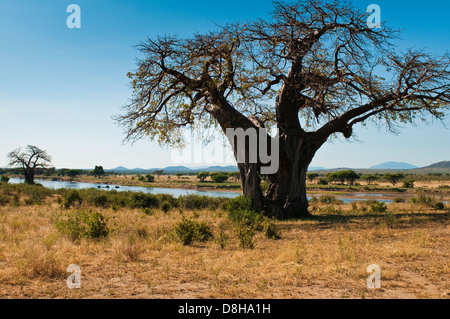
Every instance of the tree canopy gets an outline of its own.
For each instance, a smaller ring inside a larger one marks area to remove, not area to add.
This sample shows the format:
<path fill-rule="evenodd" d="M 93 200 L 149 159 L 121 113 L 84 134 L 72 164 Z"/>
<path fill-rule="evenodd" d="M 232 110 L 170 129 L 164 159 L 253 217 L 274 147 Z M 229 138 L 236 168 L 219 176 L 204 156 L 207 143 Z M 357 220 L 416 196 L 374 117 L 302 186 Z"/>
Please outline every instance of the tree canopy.
<path fill-rule="evenodd" d="M 398 53 L 392 41 L 397 37 L 398 33 L 384 25 L 381 30 L 367 28 L 367 14 L 339 1 L 330 2 L 309 0 L 290 4 L 275 2 L 275 8 L 269 21 L 260 20 L 243 24 L 229 24 L 207 34 L 195 34 L 192 38 L 184 39 L 168 35 L 140 43 L 137 47 L 145 56 L 139 60 L 137 70 L 128 74 L 134 91 L 131 103 L 125 107 L 125 114 L 115 118 L 126 127 L 128 139 L 150 137 L 171 145 L 177 145 L 182 138 L 179 128 L 197 124 L 208 126 L 218 124 L 213 115 L 220 113 L 220 106 L 225 101 L 237 111 L 247 116 L 257 116 L 262 123 L 276 123 L 278 114 L 271 100 L 276 96 L 280 103 L 287 99 L 292 107 L 284 109 L 292 115 L 288 122 L 292 129 L 304 131 L 312 127 L 319 127 L 319 131 L 325 133 L 342 133 L 347 137 L 351 137 L 353 125 L 371 120 L 379 124 L 385 124 L 394 131 L 397 124 L 411 122 L 424 118 L 429 114 L 437 118 L 442 118 L 450 100 L 449 83 L 449 54 L 436 57 L 421 50 L 410 50 L 404 54 Z M 384 78 L 379 75 L 383 71 L 388 72 L 390 78 Z M 304 120 L 304 125 L 299 125 L 299 116 Z"/>
<path fill-rule="evenodd" d="M 92 171 L 91 172 L 92 175 L 97 177 L 101 177 L 106 174 L 105 173 L 105 172 L 102 166 L 95 166 L 94 170 Z"/>
<path fill-rule="evenodd" d="M 38 168 L 46 168 L 51 162 L 51 156 L 44 150 L 32 145 L 28 145 L 23 151 L 19 148 L 15 150 L 10 152 L 7 156 L 9 160 L 9 165 L 13 167 L 20 167 L 25 177 L 25 183 L 34 184 L 34 177 L 35 173 Z"/>

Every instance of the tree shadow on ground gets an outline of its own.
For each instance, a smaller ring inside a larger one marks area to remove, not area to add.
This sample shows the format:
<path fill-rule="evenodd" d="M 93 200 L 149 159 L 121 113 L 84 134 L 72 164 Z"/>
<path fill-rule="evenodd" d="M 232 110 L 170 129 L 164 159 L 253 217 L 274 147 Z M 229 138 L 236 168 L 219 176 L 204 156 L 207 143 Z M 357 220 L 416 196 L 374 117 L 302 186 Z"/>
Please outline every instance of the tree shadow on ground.
<path fill-rule="evenodd" d="M 422 213 L 395 213 L 388 212 L 384 213 L 366 213 L 368 214 L 356 213 L 317 214 L 301 219 L 288 221 L 283 224 L 283 228 L 298 228 L 299 224 L 299 221 L 309 225 L 308 227 L 320 229 L 326 229 L 333 228 L 337 226 L 347 226 L 360 224 L 361 228 L 365 228 L 382 223 L 386 223 L 389 225 L 395 226 L 395 228 L 404 228 L 421 225 L 425 226 L 432 223 L 442 223 L 449 222 L 450 212 Z"/>

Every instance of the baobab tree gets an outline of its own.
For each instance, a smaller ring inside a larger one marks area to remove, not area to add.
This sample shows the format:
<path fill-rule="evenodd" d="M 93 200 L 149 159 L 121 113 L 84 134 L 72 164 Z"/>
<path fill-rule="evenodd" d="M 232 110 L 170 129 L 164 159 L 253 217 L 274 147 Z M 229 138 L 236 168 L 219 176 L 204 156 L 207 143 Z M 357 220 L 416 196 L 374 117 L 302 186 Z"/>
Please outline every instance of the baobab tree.
<path fill-rule="evenodd" d="M 309 216 L 306 189 L 306 176 L 308 167 L 316 153 L 330 137 L 342 134 L 347 140 L 353 136 L 355 126 L 372 122 L 378 125 L 385 125 L 389 131 L 396 132 L 401 124 L 434 118 L 443 119 L 450 103 L 450 55 L 435 56 L 420 50 L 410 50 L 405 53 L 397 52 L 395 42 L 399 33 L 385 25 L 379 29 L 370 28 L 367 23 L 368 13 L 341 1 L 324 1 L 308 0 L 290 4 L 275 2 L 271 18 L 252 22 L 229 24 L 207 34 L 198 34 L 183 39 L 173 36 L 150 38 L 136 46 L 144 56 L 138 60 L 136 70 L 128 74 L 133 89 L 132 100 L 124 108 L 124 113 L 115 117 L 116 121 L 125 127 L 127 142 L 147 137 L 171 146 L 183 145 L 183 130 L 187 128 L 215 128 L 224 132 L 229 128 L 277 129 L 279 139 L 279 170 L 268 176 L 268 189 L 262 193 L 260 175 L 261 161 L 238 163 L 243 194 L 250 196 L 256 209 L 281 219 Z M 267 134 L 268 146 L 273 136 Z"/>
<path fill-rule="evenodd" d="M 35 173 L 38 168 L 46 168 L 51 162 L 51 156 L 47 154 L 47 152 L 37 147 L 32 145 L 28 145 L 23 152 L 21 148 L 19 148 L 10 152 L 7 156 L 9 160 L 9 166 L 21 168 L 25 178 L 25 183 L 30 184 L 34 184 L 34 179 Z"/>

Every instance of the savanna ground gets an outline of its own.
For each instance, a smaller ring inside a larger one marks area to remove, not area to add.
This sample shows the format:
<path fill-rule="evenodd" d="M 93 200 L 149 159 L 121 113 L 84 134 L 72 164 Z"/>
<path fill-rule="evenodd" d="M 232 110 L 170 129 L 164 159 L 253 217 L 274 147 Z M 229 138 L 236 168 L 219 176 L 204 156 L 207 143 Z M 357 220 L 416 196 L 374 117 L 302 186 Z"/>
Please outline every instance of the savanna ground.
<path fill-rule="evenodd" d="M 229 200 L 190 196 L 180 200 L 156 195 L 137 195 L 98 191 L 51 191 L 38 186 L 1 184 L 0 189 L 0 298 L 278 298 L 450 298 L 449 271 L 449 206 L 432 197 L 422 194 L 411 202 L 401 202 L 385 205 L 374 201 L 344 204 L 328 196 L 312 201 L 311 210 L 314 216 L 306 220 L 286 221 L 238 222 L 230 212 Z M 185 220 L 208 228 L 214 237 L 184 245 L 176 228 Z M 81 234 L 73 216 L 92 215 L 95 211 L 103 217 L 92 224 L 100 231 Z M 367 289 L 367 267 L 372 264 L 381 266 L 381 289 Z M 81 289 L 68 289 L 66 279 L 70 274 L 65 271 L 71 263 L 81 267 Z M 233 212 L 250 216 L 243 204 L 236 200 Z"/>

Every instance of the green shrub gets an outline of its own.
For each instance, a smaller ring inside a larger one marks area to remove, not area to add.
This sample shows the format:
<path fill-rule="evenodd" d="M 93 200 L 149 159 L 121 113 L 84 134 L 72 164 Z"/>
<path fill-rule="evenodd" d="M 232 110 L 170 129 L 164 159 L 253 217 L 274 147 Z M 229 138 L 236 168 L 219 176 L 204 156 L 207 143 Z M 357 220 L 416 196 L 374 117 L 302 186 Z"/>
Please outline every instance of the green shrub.
<path fill-rule="evenodd" d="M 12 199 L 13 201 L 13 205 L 16 206 L 20 206 L 20 199 L 18 195 L 16 194 L 14 194 Z"/>
<path fill-rule="evenodd" d="M 420 192 L 417 197 L 416 202 L 417 204 L 421 204 L 427 206 L 436 210 L 441 210 L 445 209 L 445 206 L 443 202 L 438 201 L 435 197 L 427 195 L 425 192 Z"/>
<path fill-rule="evenodd" d="M 82 203 L 82 199 L 78 191 L 78 190 L 73 189 L 75 190 L 68 190 L 63 193 L 63 205 L 66 209 L 72 207 L 70 206 L 74 206 L 75 203 L 81 204 Z"/>
<path fill-rule="evenodd" d="M 22 189 L 23 194 L 28 196 L 28 198 L 24 200 L 26 204 L 29 205 L 37 204 L 40 205 L 46 198 L 52 194 L 52 190 L 45 188 L 41 185 L 39 184 L 35 184 L 37 185 L 25 185 Z"/>
<path fill-rule="evenodd" d="M 444 210 L 445 208 L 445 204 L 442 202 L 437 202 L 434 206 L 433 208 L 436 210 Z"/>
<path fill-rule="evenodd" d="M 146 207 L 142 209 L 143 213 L 149 216 L 153 215 L 154 211 L 153 213 L 153 209 Z"/>
<path fill-rule="evenodd" d="M 221 231 L 218 236 L 216 241 L 218 245 L 219 245 L 221 249 L 225 249 L 229 242 L 229 238 L 228 234 L 227 234 L 223 231 Z"/>
<path fill-rule="evenodd" d="M 244 223 L 252 226 L 258 228 L 261 224 L 263 220 L 263 216 L 254 211 L 253 208 L 252 201 L 250 197 L 240 196 L 233 199 L 229 200 L 225 206 L 228 216 L 230 220 L 236 223 Z"/>
<path fill-rule="evenodd" d="M 186 196 L 181 196 L 177 199 L 178 205 L 181 208 L 189 210 L 202 209 L 206 208 L 210 205 L 210 201 L 214 200 L 213 199 L 209 197 L 205 196 L 195 195 L 184 195 Z"/>
<path fill-rule="evenodd" d="M 396 203 L 405 203 L 405 199 L 401 198 L 395 198 L 393 202 Z"/>
<path fill-rule="evenodd" d="M 162 208 L 163 212 L 167 214 L 171 208 L 171 206 L 170 202 L 166 201 L 164 201 L 161 205 L 161 210 Z"/>
<path fill-rule="evenodd" d="M 197 221 L 183 217 L 183 219 L 177 223 L 174 227 L 175 233 L 180 240 L 182 241 L 183 245 L 190 245 L 194 242 L 197 241 L 201 242 L 205 242 L 213 238 L 213 235 L 210 228 L 206 223 Z"/>
<path fill-rule="evenodd" d="M 108 196 L 104 193 L 103 192 L 101 193 L 97 191 L 95 192 L 90 192 L 87 194 L 86 195 L 86 202 L 91 205 L 98 207 L 107 207 L 109 204 Z"/>
<path fill-rule="evenodd" d="M 133 208 L 146 208 L 144 207 L 153 208 L 157 208 L 159 207 L 159 203 L 158 199 L 155 195 L 151 194 L 139 193 L 129 193 L 129 198 L 127 202 L 130 207 Z"/>
<path fill-rule="evenodd" d="M 0 181 L 1 182 L 8 183 L 10 179 L 6 175 L 2 175 Z"/>
<path fill-rule="evenodd" d="M 83 238 L 92 239 L 100 239 L 108 236 L 110 231 L 107 224 L 107 220 L 102 214 L 98 212 L 86 211 L 73 211 L 67 215 L 67 220 L 59 220 L 56 224 L 56 228 L 63 234 L 73 241 L 79 240 Z"/>
<path fill-rule="evenodd" d="M 336 215 L 341 216 L 343 213 L 343 211 L 339 209 L 338 210 L 335 206 L 329 205 L 328 205 L 321 210 L 323 214 L 330 215 Z"/>
<path fill-rule="evenodd" d="M 386 204 L 382 202 L 379 202 L 375 200 L 374 201 L 370 201 L 370 211 L 376 213 L 382 213 L 386 212 L 387 208 Z"/>
<path fill-rule="evenodd" d="M 10 201 L 10 197 L 5 195 L 0 195 L 0 206 L 3 206 L 7 205 Z"/>
<path fill-rule="evenodd" d="M 330 195 L 321 195 L 318 200 L 320 203 L 327 204 L 343 204 L 343 202 L 335 197 Z"/>
<path fill-rule="evenodd" d="M 323 179 L 319 179 L 318 184 L 319 185 L 326 186 L 324 185 L 329 185 L 328 181 L 327 180 L 322 178 Z"/>
<path fill-rule="evenodd" d="M 255 233 L 254 227 L 251 226 L 244 223 L 239 223 L 235 228 L 235 232 L 237 237 L 239 241 L 239 246 L 244 249 L 252 249 L 254 248 L 254 244 L 253 240 Z"/>
<path fill-rule="evenodd" d="M 274 221 L 267 218 L 266 218 L 262 224 L 265 237 L 269 239 L 277 240 L 281 239 L 280 233 L 279 232 Z"/>
<path fill-rule="evenodd" d="M 407 180 L 403 181 L 403 187 L 406 188 L 414 188 L 414 185 L 415 181 L 413 180 Z"/>
<path fill-rule="evenodd" d="M 397 219 L 395 215 L 391 212 L 387 212 L 384 217 L 385 222 L 387 227 L 390 228 L 394 228 L 397 224 Z"/>

